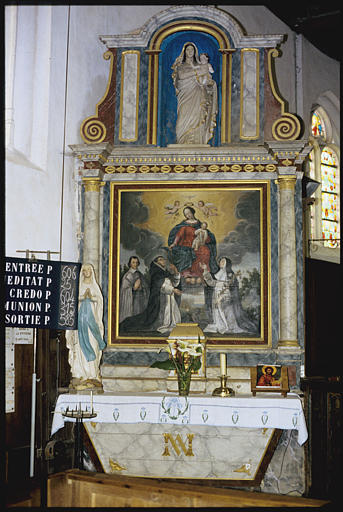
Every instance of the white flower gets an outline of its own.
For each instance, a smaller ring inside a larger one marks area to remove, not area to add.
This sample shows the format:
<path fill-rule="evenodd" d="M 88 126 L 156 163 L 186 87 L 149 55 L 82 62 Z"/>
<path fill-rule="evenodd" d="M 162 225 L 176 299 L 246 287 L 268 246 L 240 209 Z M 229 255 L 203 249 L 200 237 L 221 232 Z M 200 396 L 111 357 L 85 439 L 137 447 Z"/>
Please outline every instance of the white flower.
<path fill-rule="evenodd" d="M 189 346 L 188 353 L 191 355 L 195 357 L 199 357 L 203 354 L 202 353 L 203 348 L 201 344 L 192 344 Z"/>
<path fill-rule="evenodd" d="M 189 341 L 185 341 L 178 339 L 173 343 L 170 343 L 169 346 L 173 355 L 175 356 L 176 352 L 184 353 L 188 352 L 187 353 L 192 356 L 197 357 L 201 356 L 203 351 L 203 347 L 201 343 L 193 343 Z"/>

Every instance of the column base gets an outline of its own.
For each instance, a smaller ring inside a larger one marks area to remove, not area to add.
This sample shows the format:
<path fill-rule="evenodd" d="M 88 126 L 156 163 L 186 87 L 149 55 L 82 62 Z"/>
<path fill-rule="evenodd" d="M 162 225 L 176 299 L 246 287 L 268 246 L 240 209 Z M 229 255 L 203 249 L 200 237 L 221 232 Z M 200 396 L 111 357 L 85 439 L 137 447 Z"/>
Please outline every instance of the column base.
<path fill-rule="evenodd" d="M 300 346 L 298 340 L 279 340 L 277 348 L 300 348 Z"/>

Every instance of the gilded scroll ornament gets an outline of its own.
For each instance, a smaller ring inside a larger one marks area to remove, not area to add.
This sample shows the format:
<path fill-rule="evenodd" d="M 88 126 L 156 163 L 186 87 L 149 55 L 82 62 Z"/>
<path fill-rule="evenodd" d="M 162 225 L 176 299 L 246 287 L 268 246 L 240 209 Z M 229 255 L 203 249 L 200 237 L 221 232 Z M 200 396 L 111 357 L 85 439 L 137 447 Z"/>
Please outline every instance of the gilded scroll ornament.
<path fill-rule="evenodd" d="M 272 134 L 275 140 L 295 140 L 299 135 L 301 127 L 298 119 L 293 115 L 289 113 L 284 113 L 281 117 L 274 122 L 272 126 Z"/>
<path fill-rule="evenodd" d="M 118 471 L 126 470 L 127 468 L 123 466 L 122 466 L 118 463 L 110 458 L 109 459 L 109 464 L 111 469 L 111 473 Z"/>
<path fill-rule="evenodd" d="M 93 116 L 87 118 L 82 122 L 80 130 L 81 135 L 83 139 L 86 143 L 100 143 L 105 139 L 106 135 L 106 128 L 104 124 L 97 118 Z"/>
<path fill-rule="evenodd" d="M 245 463 L 240 467 L 238 468 L 233 470 L 234 472 L 241 473 L 245 473 L 249 475 L 250 477 L 251 473 L 251 463 Z"/>

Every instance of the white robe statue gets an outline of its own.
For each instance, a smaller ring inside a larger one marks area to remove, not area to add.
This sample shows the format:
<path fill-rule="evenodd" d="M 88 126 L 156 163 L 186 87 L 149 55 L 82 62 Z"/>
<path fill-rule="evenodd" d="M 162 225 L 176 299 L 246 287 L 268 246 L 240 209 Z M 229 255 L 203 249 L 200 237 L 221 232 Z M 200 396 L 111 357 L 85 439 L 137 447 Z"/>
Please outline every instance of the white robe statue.
<path fill-rule="evenodd" d="M 79 291 L 78 322 L 78 330 L 66 330 L 66 344 L 69 351 L 69 355 L 68 360 L 71 368 L 72 380 L 70 387 L 79 390 L 93 388 L 102 387 L 100 371 L 100 363 L 102 352 L 106 345 L 103 339 L 104 334 L 103 317 L 103 298 L 99 285 L 97 284 L 93 267 L 89 264 L 84 264 L 81 268 Z"/>
<path fill-rule="evenodd" d="M 208 62 L 208 58 L 207 54 L 202 54 L 199 58 L 197 46 L 193 43 L 187 41 L 184 45 L 181 53 L 175 61 L 172 67 L 173 71 L 172 76 L 177 98 L 177 108 L 176 139 L 178 144 L 206 144 L 213 136 L 216 123 L 216 117 L 218 109 L 217 92 L 217 85 L 210 75 L 213 71 L 212 67 Z"/>

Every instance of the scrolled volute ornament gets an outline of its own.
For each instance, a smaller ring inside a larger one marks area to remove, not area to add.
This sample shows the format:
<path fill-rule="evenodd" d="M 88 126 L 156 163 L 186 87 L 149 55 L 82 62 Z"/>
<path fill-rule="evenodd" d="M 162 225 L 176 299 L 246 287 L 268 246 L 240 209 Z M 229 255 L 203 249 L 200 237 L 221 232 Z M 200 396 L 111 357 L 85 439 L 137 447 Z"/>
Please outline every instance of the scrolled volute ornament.
<path fill-rule="evenodd" d="M 105 139 L 106 135 L 106 127 L 96 116 L 92 116 L 85 119 L 82 123 L 80 128 L 80 132 L 81 136 L 86 143 L 100 143 Z"/>
<path fill-rule="evenodd" d="M 279 140 L 296 140 L 300 134 L 301 126 L 300 122 L 298 118 L 292 114 L 288 113 L 285 113 L 273 123 L 272 128 L 272 134 L 274 139 Z"/>

